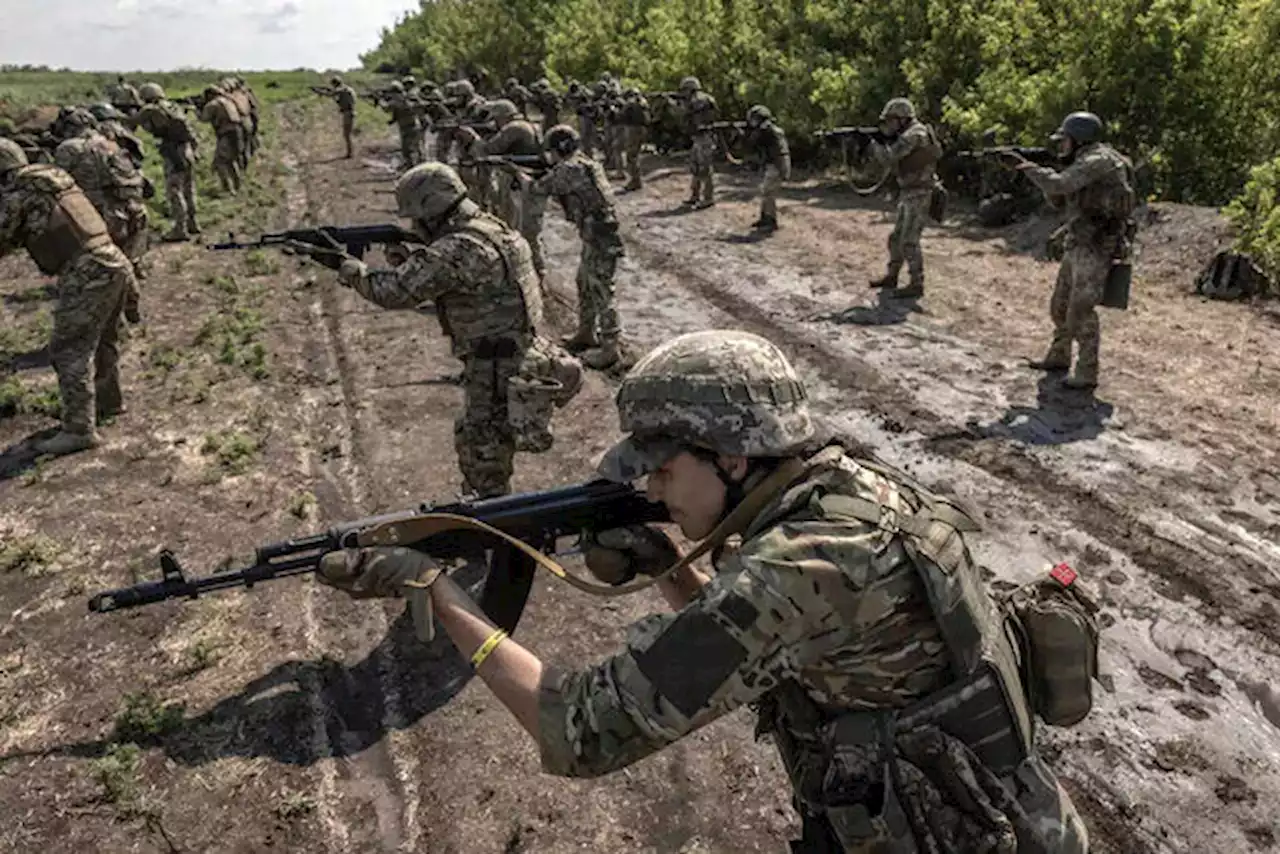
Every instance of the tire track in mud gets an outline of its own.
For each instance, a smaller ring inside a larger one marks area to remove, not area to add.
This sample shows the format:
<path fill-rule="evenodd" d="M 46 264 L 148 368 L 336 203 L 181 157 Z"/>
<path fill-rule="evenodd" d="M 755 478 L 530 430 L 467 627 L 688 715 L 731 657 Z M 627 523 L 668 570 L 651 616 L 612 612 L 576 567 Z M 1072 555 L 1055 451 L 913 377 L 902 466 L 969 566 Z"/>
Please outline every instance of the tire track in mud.
<path fill-rule="evenodd" d="M 359 697 L 360 689 L 346 670 L 340 686 L 309 685 L 315 755 L 321 757 L 319 809 L 329 835 L 328 848 L 335 851 L 357 850 L 370 843 L 385 851 L 416 851 L 419 842 L 417 764 L 411 751 L 399 749 L 401 722 L 399 682 L 401 669 L 391 656 L 376 653 L 381 705 L 381 726 L 386 735 L 366 747 L 360 735 L 350 731 L 339 710 L 340 697 Z M 312 332 L 304 348 L 305 368 L 323 384 L 302 395 L 307 439 L 318 439 L 326 428 L 338 441 L 337 453 L 320 453 L 311 441 L 303 451 L 305 471 L 322 478 L 331 487 L 326 514 L 345 518 L 366 513 L 370 496 L 365 473 L 365 432 L 358 414 L 360 396 L 342 330 L 343 313 L 337 288 L 327 283 L 317 287 L 305 304 Z M 326 206 L 313 190 L 309 149 L 306 145 L 307 120 L 287 108 L 281 111 L 283 158 L 291 171 L 286 186 L 289 223 L 326 222 Z M 350 617 L 358 613 L 360 635 L 384 637 L 390 626 L 385 612 L 379 608 L 341 609 L 311 585 L 306 588 L 304 614 L 308 646 L 313 655 L 324 655 L 351 633 Z M 356 811 L 339 807 L 343 795 L 372 805 L 377 828 L 355 830 L 338 816 Z M 327 630 L 326 623 L 335 610 L 343 613 L 337 630 Z M 323 417 L 324 409 L 337 408 L 337 416 Z M 336 402 L 324 389 L 337 386 Z"/>

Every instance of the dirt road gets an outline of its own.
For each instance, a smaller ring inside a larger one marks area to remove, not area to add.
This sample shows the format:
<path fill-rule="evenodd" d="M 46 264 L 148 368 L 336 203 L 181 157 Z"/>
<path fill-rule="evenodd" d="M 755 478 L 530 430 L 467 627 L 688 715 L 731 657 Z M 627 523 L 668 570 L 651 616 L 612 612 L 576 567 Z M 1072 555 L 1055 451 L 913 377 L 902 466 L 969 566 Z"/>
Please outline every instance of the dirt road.
<path fill-rule="evenodd" d="M 451 444 L 457 369 L 434 318 L 382 311 L 336 285 L 328 272 L 284 257 L 213 254 L 192 245 L 159 247 L 146 289 L 147 324 L 133 333 L 123 367 L 130 411 L 104 430 L 104 449 L 31 467 L 16 443 L 52 422 L 28 413 L 0 420 L 0 668 L 0 851 L 739 852 L 783 850 L 792 822 L 777 762 L 740 712 L 625 772 L 595 782 L 542 777 L 534 748 L 445 643 L 423 648 L 395 606 L 349 604 L 306 580 L 106 616 L 84 614 L 85 594 L 154 573 L 153 554 L 169 544 L 194 571 L 207 572 L 251 548 L 350 518 L 452 497 L 460 485 Z M 1059 391 L 1019 364 L 1047 342 L 1045 307 L 1055 268 L 1033 254 L 1047 228 L 1039 223 L 994 233 L 951 224 L 926 231 L 929 292 L 916 308 L 878 303 L 864 282 L 881 271 L 888 205 L 807 183 L 788 189 L 781 233 L 757 243 L 745 235 L 755 211 L 747 176 L 728 176 L 716 209 L 676 214 L 688 182 L 678 168 L 653 169 L 644 192 L 618 196 L 628 253 L 618 283 L 627 336 L 641 350 L 674 333 L 722 325 L 762 332 L 788 350 L 830 423 L 895 465 L 982 508 L 987 526 L 977 554 L 1002 579 L 1023 579 L 1048 562 L 1071 561 L 1101 592 L 1107 629 L 1097 711 L 1079 728 L 1043 732 L 1050 756 L 1087 813 L 1100 852 L 1244 852 L 1277 848 L 1280 768 L 1280 322 L 1274 314 L 1186 297 L 1189 280 L 1216 237 L 1212 212 L 1164 207 L 1151 212 L 1131 311 L 1104 317 L 1103 382 L 1095 397 Z M 361 159 L 342 161 L 335 117 L 316 106 L 287 105 L 276 116 L 279 144 L 254 168 L 275 172 L 281 196 L 275 224 L 390 221 L 391 139 L 364 137 Z M 539 577 L 519 637 L 548 661 L 571 666 L 602 657 L 619 644 L 626 624 L 659 607 L 648 595 L 606 606 Z M 617 379 L 593 373 L 583 393 L 557 419 L 554 451 L 516 460 L 518 490 L 580 481 L 617 432 L 611 397 Z M 38 332 L 48 296 L 25 258 L 0 263 L 6 327 Z M 545 232 L 556 316 L 569 322 L 578 243 L 568 225 L 552 214 Z M 36 349 L 13 362 L 24 386 L 52 381 Z"/>

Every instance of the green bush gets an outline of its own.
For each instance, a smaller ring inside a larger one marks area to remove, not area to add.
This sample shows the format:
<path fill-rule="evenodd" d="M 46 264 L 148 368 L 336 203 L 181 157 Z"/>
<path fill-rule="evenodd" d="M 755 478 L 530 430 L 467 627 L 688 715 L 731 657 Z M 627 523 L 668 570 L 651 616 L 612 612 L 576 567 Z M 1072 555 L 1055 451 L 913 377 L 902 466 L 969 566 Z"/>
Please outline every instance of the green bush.
<path fill-rule="evenodd" d="M 1270 0 L 806 0 L 436 0 L 384 31 L 380 45 L 363 58 L 367 68 L 414 68 L 439 81 L 460 70 L 491 88 L 511 74 L 527 81 L 544 74 L 557 83 L 596 80 L 605 69 L 646 90 L 672 89 L 687 73 L 697 75 L 728 116 L 741 115 L 753 102 L 769 104 L 801 148 L 809 132 L 823 125 L 868 121 L 892 95 L 907 94 L 953 145 L 970 145 L 987 127 L 999 128 L 1005 141 L 1040 142 L 1071 109 L 1092 109 L 1107 119 L 1112 140 L 1141 166 L 1154 193 L 1165 200 L 1221 205 L 1240 191 L 1251 168 L 1280 148 L 1280 74 L 1280 4 Z"/>
<path fill-rule="evenodd" d="M 1237 232 L 1236 249 L 1250 255 L 1273 280 L 1280 281 L 1280 156 L 1273 160 L 1254 169 L 1243 193 L 1228 206 L 1225 212 Z"/>

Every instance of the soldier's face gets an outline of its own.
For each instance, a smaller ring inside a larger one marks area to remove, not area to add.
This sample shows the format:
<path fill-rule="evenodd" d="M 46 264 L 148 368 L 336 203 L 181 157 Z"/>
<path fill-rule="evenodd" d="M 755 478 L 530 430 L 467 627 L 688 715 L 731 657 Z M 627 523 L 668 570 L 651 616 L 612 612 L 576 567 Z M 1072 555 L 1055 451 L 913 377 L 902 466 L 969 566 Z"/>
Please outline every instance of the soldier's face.
<path fill-rule="evenodd" d="M 725 485 L 713 464 L 686 451 L 682 451 L 648 476 L 646 486 L 649 500 L 665 504 L 672 519 L 690 540 L 699 540 L 709 535 L 725 514 L 727 494 Z M 745 478 L 748 465 L 746 458 L 721 456 L 717 461 L 724 472 L 733 480 Z"/>

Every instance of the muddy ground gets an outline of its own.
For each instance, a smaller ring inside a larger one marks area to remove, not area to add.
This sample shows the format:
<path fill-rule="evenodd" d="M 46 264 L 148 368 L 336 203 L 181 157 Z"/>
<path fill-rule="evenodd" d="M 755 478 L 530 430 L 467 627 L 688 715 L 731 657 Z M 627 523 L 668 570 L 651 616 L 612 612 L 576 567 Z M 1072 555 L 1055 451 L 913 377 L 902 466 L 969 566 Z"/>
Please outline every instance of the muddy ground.
<path fill-rule="evenodd" d="M 793 826 L 777 762 L 740 712 L 628 770 L 596 782 L 543 777 L 532 744 L 445 644 L 419 645 L 396 605 L 351 604 L 306 579 L 109 615 L 85 614 L 87 594 L 155 574 L 154 554 L 168 545 L 201 574 L 242 558 L 249 549 L 346 519 L 453 497 L 460 485 L 451 441 L 458 369 L 434 318 L 382 311 L 336 285 L 331 273 L 284 256 L 206 252 L 196 244 L 157 247 L 145 291 L 146 324 L 131 331 L 122 368 L 129 411 L 103 430 L 106 446 L 92 453 L 32 465 L 22 442 L 54 424 L 33 403 L 0 425 L 0 735 L 0 851 L 780 852 Z M 626 333 L 640 350 L 674 333 L 716 326 L 758 330 L 788 350 L 832 425 L 894 464 L 982 508 L 987 527 L 976 552 L 998 576 L 1016 580 L 1063 559 L 1078 567 L 1101 595 L 1107 628 L 1096 712 L 1080 727 L 1042 732 L 1048 754 L 1086 814 L 1100 853 L 1275 851 L 1280 823 L 1280 320 L 1272 310 L 1189 297 L 1193 276 L 1223 236 L 1214 212 L 1158 205 L 1148 214 L 1132 309 L 1104 313 L 1103 380 L 1095 395 L 1064 392 L 1020 365 L 1047 343 L 1046 305 L 1056 266 L 1039 256 L 1047 221 L 978 231 L 961 215 L 926 232 L 928 295 L 917 305 L 879 304 L 865 281 L 881 272 L 891 206 L 814 180 L 787 188 L 779 234 L 756 241 L 745 227 L 756 215 L 749 174 L 723 175 L 720 205 L 699 213 L 677 212 L 688 183 L 678 164 L 653 162 L 645 191 L 618 196 L 628 254 L 617 282 Z M 278 172 L 277 225 L 390 221 L 391 140 L 371 126 L 356 161 L 342 160 L 336 118 L 318 105 L 280 106 L 278 142 L 254 168 Z M 601 604 L 540 576 L 519 630 L 520 640 L 550 662 L 571 666 L 606 656 L 631 621 L 660 607 L 654 596 Z M 596 373 L 557 422 L 557 448 L 517 459 L 517 489 L 580 482 L 616 434 L 611 377 Z M 53 382 L 38 345 L 51 295 L 24 257 L 0 262 L 5 338 L 17 354 L 7 370 L 28 390 Z M 577 238 L 556 214 L 545 230 L 556 319 L 571 319 Z"/>

